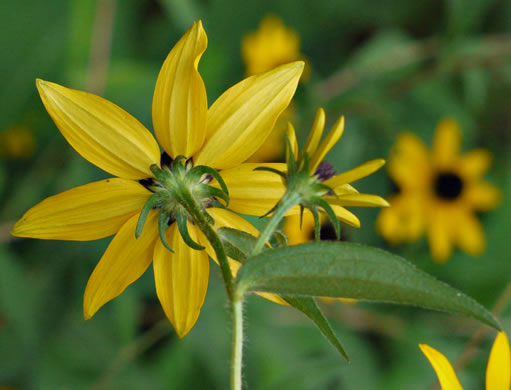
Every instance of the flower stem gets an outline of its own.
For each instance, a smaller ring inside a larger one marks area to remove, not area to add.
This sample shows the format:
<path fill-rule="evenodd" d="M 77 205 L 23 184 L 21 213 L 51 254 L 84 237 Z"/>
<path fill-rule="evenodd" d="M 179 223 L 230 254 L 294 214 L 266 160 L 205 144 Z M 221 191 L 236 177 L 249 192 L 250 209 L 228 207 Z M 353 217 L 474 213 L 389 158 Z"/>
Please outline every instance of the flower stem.
<path fill-rule="evenodd" d="M 221 270 L 228 297 L 231 302 L 233 298 L 233 279 L 223 245 L 220 239 L 213 228 L 207 220 L 196 201 L 191 197 L 186 197 L 186 201 L 184 203 L 185 208 L 201 231 L 206 237 L 215 251 Z"/>
<path fill-rule="evenodd" d="M 263 228 L 254 247 L 251 255 L 253 256 L 259 254 L 263 248 L 266 243 L 277 228 L 280 222 L 284 216 L 286 212 L 299 203 L 301 196 L 297 193 L 293 191 L 287 191 L 281 199 L 277 205 L 275 210 L 272 216 Z"/>
<path fill-rule="evenodd" d="M 232 304 L 232 341 L 231 364 L 231 390 L 242 390 L 242 363 L 243 341 L 243 316 L 242 312 L 243 296 L 239 296 L 235 294 Z"/>

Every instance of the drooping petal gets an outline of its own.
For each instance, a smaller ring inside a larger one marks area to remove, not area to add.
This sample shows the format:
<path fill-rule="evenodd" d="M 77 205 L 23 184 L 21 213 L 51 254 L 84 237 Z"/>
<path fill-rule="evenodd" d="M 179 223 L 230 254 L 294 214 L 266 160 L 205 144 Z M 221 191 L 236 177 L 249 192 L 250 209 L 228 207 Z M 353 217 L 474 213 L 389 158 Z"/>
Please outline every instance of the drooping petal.
<path fill-rule="evenodd" d="M 387 207 L 390 205 L 386 200 L 379 196 L 370 194 L 348 194 L 344 195 L 341 195 L 337 197 L 331 196 L 324 196 L 328 203 L 342 206 L 365 207 Z"/>
<path fill-rule="evenodd" d="M 492 156 L 488 150 L 484 149 L 474 149 L 462 155 L 461 157 L 459 166 L 460 172 L 465 179 L 476 179 L 480 177 L 485 174 L 488 170 L 491 164 L 492 160 Z"/>
<path fill-rule="evenodd" d="M 451 365 L 445 356 L 441 353 L 435 349 L 429 346 L 424 344 L 420 344 L 419 346 L 421 350 L 427 358 L 434 369 L 437 375 L 439 381 L 443 390 L 463 390 L 461 385 Z"/>
<path fill-rule="evenodd" d="M 207 46 L 207 37 L 200 20 L 194 24 L 172 49 L 160 70 L 154 93 L 152 110 L 153 114 L 153 122 L 155 133 L 164 150 L 174 159 L 179 155 L 190 157 L 199 150 L 203 143 L 206 135 L 207 109 L 207 99 L 205 85 L 198 71 L 198 63 Z"/>
<path fill-rule="evenodd" d="M 360 222 L 358 218 L 352 213 L 343 207 L 341 206 L 335 205 L 331 205 L 332 208 L 338 219 L 347 224 L 354 227 L 359 228 L 360 226 Z"/>
<path fill-rule="evenodd" d="M 151 164 L 159 164 L 160 158 L 160 149 L 150 132 L 136 119 L 116 105 L 98 96 L 85 92 L 69 89 L 60 85 L 38 79 L 36 84 L 46 109 L 65 138 L 75 150 L 87 160 L 110 174 L 127 179 L 143 179 L 153 176 L 150 170 Z"/>
<path fill-rule="evenodd" d="M 182 239 L 176 224 L 172 224 L 165 232 L 168 244 L 176 253 L 172 253 L 158 240 L 155 246 L 153 267 L 157 294 L 166 315 L 176 331 L 178 337 L 182 338 L 189 332 L 198 319 L 207 291 L 209 276 L 209 260 L 206 251 L 192 249 Z M 193 241 L 198 241 L 197 228 L 188 222 L 188 230 Z"/>
<path fill-rule="evenodd" d="M 285 193 L 286 188 L 279 175 L 268 171 L 253 171 L 257 167 L 264 166 L 273 168 L 285 172 L 287 169 L 285 164 L 281 163 L 270 163 L 266 164 L 246 163 L 230 169 L 222 170 L 220 174 L 224 180 L 229 190 L 230 200 L 229 208 L 239 213 L 262 216 L 271 209 Z M 219 187 L 215 180 L 212 185 Z"/>
<path fill-rule="evenodd" d="M 460 151 L 461 139 L 461 131 L 457 122 L 451 119 L 445 119 L 440 121 L 436 129 L 433 141 L 433 160 L 437 167 L 441 169 L 447 168 L 448 169 L 452 167 L 456 162 Z"/>
<path fill-rule="evenodd" d="M 339 174 L 325 181 L 324 184 L 334 189 L 344 184 L 351 183 L 358 180 L 362 178 L 370 175 L 375 172 L 379 169 L 385 164 L 385 160 L 381 159 L 376 159 L 374 160 L 368 161 L 348 171 Z"/>
<path fill-rule="evenodd" d="M 98 239 L 115 234 L 128 219 L 143 208 L 151 193 L 141 185 L 135 181 L 117 178 L 112 178 L 81 186 L 50 197 L 28 210 L 25 214 L 15 225 L 12 234 L 16 236 L 44 239 L 50 239 L 84 241 Z"/>
<path fill-rule="evenodd" d="M 304 151 L 307 153 L 309 157 L 312 157 L 315 153 L 319 144 L 324 129 L 325 123 L 325 112 L 323 108 L 319 108 L 317 111 L 311 131 L 304 147 Z"/>
<path fill-rule="evenodd" d="M 207 165 L 217 169 L 224 169 L 234 167 L 245 161 L 258 150 L 270 133 L 278 117 L 288 105 L 296 89 L 299 78 L 303 70 L 304 62 L 294 62 L 265 73 L 247 78 L 224 92 L 209 110 L 206 142 L 202 149 L 196 154 L 194 159 L 198 165 Z"/>
<path fill-rule="evenodd" d="M 414 134 L 405 132 L 399 135 L 395 145 L 392 149 L 391 154 L 387 167 L 390 177 L 403 189 L 411 189 L 424 190 L 428 185 L 428 181 L 431 174 L 431 164 L 428 150 L 423 141 Z"/>
<path fill-rule="evenodd" d="M 439 208 L 432 216 L 429 227 L 428 237 L 431 255 L 434 261 L 440 263 L 447 261 L 451 254 L 452 248 L 452 244 L 450 235 L 449 222 L 446 215 Z"/>
<path fill-rule="evenodd" d="M 493 209 L 498 206 L 501 200 L 501 193 L 498 188 L 491 184 L 490 183 L 481 181 L 470 185 L 464 192 L 464 197 L 471 207 L 478 211 L 487 211 Z"/>
<path fill-rule="evenodd" d="M 143 274 L 152 262 L 153 253 L 155 241 L 158 235 L 157 228 L 157 213 L 153 209 L 149 214 L 143 232 L 139 238 L 135 239 L 135 230 L 139 216 L 139 213 L 129 219 L 121 228 L 109 245 L 103 256 L 95 268 L 87 284 L 84 297 L 84 319 L 89 319 L 106 303 L 118 296 L 132 283 Z"/>
<path fill-rule="evenodd" d="M 509 343 L 506 334 L 503 332 L 499 332 L 493 344 L 488 363 L 486 375 L 486 390 L 492 390 L 509 389 L 511 384 L 511 355 Z"/>
<path fill-rule="evenodd" d="M 338 141 L 341 137 L 344 131 L 344 118 L 342 115 L 333 126 L 331 130 L 324 140 L 315 152 L 311 157 L 311 163 L 310 168 L 311 172 L 315 172 L 316 169 L 320 163 L 325 157 L 327 154 Z"/>
<path fill-rule="evenodd" d="M 469 211 L 463 213 L 459 213 L 456 219 L 458 228 L 453 230 L 456 235 L 456 241 L 460 248 L 465 252 L 472 255 L 479 255 L 484 252 L 486 245 L 484 230 L 478 218 Z"/>

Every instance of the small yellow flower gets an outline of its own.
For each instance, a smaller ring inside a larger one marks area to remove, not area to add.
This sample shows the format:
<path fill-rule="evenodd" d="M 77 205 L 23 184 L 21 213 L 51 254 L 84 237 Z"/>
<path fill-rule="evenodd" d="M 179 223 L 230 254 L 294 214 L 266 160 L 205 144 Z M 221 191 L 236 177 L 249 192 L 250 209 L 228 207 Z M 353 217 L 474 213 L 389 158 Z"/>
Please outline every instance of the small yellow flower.
<path fill-rule="evenodd" d="M 431 154 L 421 139 L 410 133 L 403 133 L 398 139 L 392 151 L 388 166 L 389 174 L 398 187 L 399 192 L 390 199 L 391 207 L 382 211 L 377 221 L 377 229 L 391 243 L 411 242 L 417 240 L 426 232 L 428 236 L 431 254 L 436 262 L 444 262 L 450 257 L 454 244 L 471 255 L 481 254 L 485 248 L 485 238 L 483 229 L 475 213 L 495 208 L 499 204 L 500 194 L 497 188 L 481 179 L 491 164 L 491 155 L 487 150 L 477 149 L 461 154 L 461 132 L 457 123 L 450 119 L 444 119 L 437 125 Z"/>
<path fill-rule="evenodd" d="M 331 188 L 336 194 L 325 193 L 321 198 L 330 205 L 338 219 L 353 227 L 360 227 L 360 222 L 357 217 L 344 207 L 385 207 L 389 204 L 382 198 L 376 195 L 359 193 L 350 183 L 373 173 L 386 163 L 381 159 L 372 160 L 341 174 L 337 174 L 331 165 L 323 160 L 327 154 L 342 136 L 344 129 L 344 118 L 342 117 L 334 124 L 332 129 L 320 144 L 325 124 L 325 111 L 320 108 L 317 112 L 312 129 L 303 151 L 310 157 L 309 174 L 316 176 L 319 182 Z M 273 172 L 263 171 L 255 171 L 249 178 L 249 172 L 259 166 L 265 167 L 282 172 L 288 171 L 285 163 L 270 163 L 262 164 L 246 163 L 236 168 L 222 171 L 221 174 L 229 189 L 230 199 L 230 208 L 241 213 L 248 214 L 263 215 L 273 208 L 286 192 L 286 187 L 281 177 Z M 290 125 L 288 135 L 295 158 L 299 155 L 294 128 Z M 289 211 L 288 215 L 298 214 L 301 209 L 297 206 Z M 260 183 L 265 183 L 263 187 Z"/>
<path fill-rule="evenodd" d="M 0 133 L 0 156 L 1 156 L 7 159 L 21 159 L 30 157 L 33 153 L 35 149 L 35 139 L 33 133 L 28 129 L 24 127 L 15 127 Z"/>
<path fill-rule="evenodd" d="M 243 38 L 242 45 L 242 55 L 246 68 L 247 75 L 253 75 L 268 71 L 280 65 L 299 60 L 304 60 L 304 56 L 300 52 L 300 39 L 296 31 L 286 27 L 280 18 L 273 15 L 269 15 L 262 20 L 257 31 L 248 34 Z"/>
<path fill-rule="evenodd" d="M 486 376 L 486 390 L 509 390 L 511 382 L 511 356 L 509 344 L 506 334 L 503 332 L 499 332 L 494 342 L 490 355 L 487 367 Z M 443 390 L 461 390 L 463 389 L 456 375 L 452 366 L 443 354 L 428 345 L 420 344 L 419 347 L 428 359 L 433 367 Z"/>
<path fill-rule="evenodd" d="M 208 253 L 214 255 L 200 230 L 188 219 L 160 219 L 168 207 L 170 215 L 176 203 L 162 203 L 150 210 L 141 235 L 136 239 L 135 234 L 141 213 L 154 192 L 172 190 L 162 183 L 154 172 L 166 172 L 173 178 L 178 176 L 167 160 L 177 162 L 188 159 L 183 169 L 189 172 L 196 167 L 205 166 L 209 169 L 234 169 L 254 153 L 267 137 L 277 118 L 290 102 L 303 69 L 303 63 L 298 62 L 282 66 L 272 71 L 245 79 L 228 90 L 208 109 L 205 85 L 196 67 L 207 46 L 207 36 L 199 20 L 176 44 L 163 64 L 156 83 L 152 108 L 154 131 L 165 153 L 161 159 L 159 145 L 149 131 L 136 119 L 114 104 L 100 97 L 41 80 L 37 84 L 43 103 L 58 128 L 75 150 L 90 162 L 109 173 L 118 177 L 84 185 L 46 199 L 28 211 L 13 228 L 13 236 L 83 241 L 98 239 L 116 234 L 90 277 L 84 296 L 84 318 L 89 319 L 106 303 L 121 294 L 125 288 L 140 277 L 152 263 L 157 294 L 163 308 L 179 337 L 183 337 L 195 324 L 205 298 L 209 275 Z M 222 208 L 210 207 L 215 194 L 202 203 L 214 221 L 215 227 L 228 226 L 257 235 L 257 231 L 241 217 Z M 202 243 L 206 250 L 194 250 L 184 242 L 183 224 L 191 241 Z M 202 175 L 187 190 L 194 195 L 210 177 Z M 167 251 L 165 243 L 175 251 Z"/>

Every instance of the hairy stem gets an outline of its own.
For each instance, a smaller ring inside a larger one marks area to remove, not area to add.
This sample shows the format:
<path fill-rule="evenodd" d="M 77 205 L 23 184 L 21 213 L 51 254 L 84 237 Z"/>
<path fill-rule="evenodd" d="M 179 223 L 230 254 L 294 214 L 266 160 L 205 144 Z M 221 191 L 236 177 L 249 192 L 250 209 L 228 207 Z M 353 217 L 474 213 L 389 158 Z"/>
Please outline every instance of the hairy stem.
<path fill-rule="evenodd" d="M 231 390 L 242 390 L 242 363 L 243 341 L 243 312 L 242 314 L 243 297 L 235 294 L 232 304 L 232 341 L 231 364 Z"/>

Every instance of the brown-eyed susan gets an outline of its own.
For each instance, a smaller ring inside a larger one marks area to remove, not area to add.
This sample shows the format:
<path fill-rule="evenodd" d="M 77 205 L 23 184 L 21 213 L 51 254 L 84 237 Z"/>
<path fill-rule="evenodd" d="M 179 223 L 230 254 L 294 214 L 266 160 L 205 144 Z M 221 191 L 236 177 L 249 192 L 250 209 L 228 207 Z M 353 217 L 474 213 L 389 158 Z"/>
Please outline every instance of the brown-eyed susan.
<path fill-rule="evenodd" d="M 491 350 L 486 372 L 486 390 L 509 390 L 511 383 L 511 356 L 509 344 L 506 334 L 503 332 L 499 332 L 495 340 Z M 442 390 L 461 390 L 463 389 L 457 377 L 453 368 L 445 356 L 435 349 L 427 345 L 420 344 L 419 347 L 432 365 L 438 377 Z"/>
<path fill-rule="evenodd" d="M 400 191 L 389 199 L 392 207 L 382 210 L 377 221 L 378 231 L 390 242 L 395 244 L 415 241 L 425 233 L 428 237 L 431 255 L 436 262 L 445 262 L 450 256 L 455 245 L 471 255 L 481 254 L 485 248 L 485 234 L 476 213 L 493 209 L 499 204 L 500 193 L 496 187 L 481 179 L 491 164 L 491 155 L 486 149 L 476 149 L 461 154 L 461 131 L 456 121 L 449 119 L 441 120 L 436 128 L 431 153 L 421 139 L 410 133 L 401 134 L 392 150 L 388 166 L 388 173 Z"/>
<path fill-rule="evenodd" d="M 344 207 L 384 207 L 389 204 L 382 198 L 376 195 L 359 193 L 350 183 L 358 180 L 375 172 L 384 164 L 384 160 L 380 159 L 371 160 L 346 172 L 338 174 L 330 164 L 323 159 L 342 136 L 344 129 L 344 117 L 339 118 L 322 142 L 321 141 L 325 125 L 325 111 L 320 108 L 317 112 L 310 134 L 302 151 L 299 153 L 294 128 L 290 125 L 288 135 L 292 156 L 288 156 L 288 161 L 294 160 L 310 185 L 317 187 L 318 192 L 313 194 L 300 194 L 304 201 L 310 203 L 313 199 L 305 199 L 310 195 L 314 198 L 314 204 L 320 208 L 322 212 L 328 214 L 332 223 L 337 230 L 339 220 L 351 226 L 360 227 L 360 220 Z M 235 168 L 222 171 L 222 177 L 225 181 L 229 189 L 230 199 L 230 208 L 242 213 L 250 214 L 257 210 L 259 216 L 268 213 L 286 193 L 287 178 L 290 172 L 285 163 L 269 163 L 265 164 L 245 163 Z M 300 213 L 300 207 L 296 206 L 288 211 L 287 216 Z M 252 176 L 247 174 L 260 166 L 264 167 L 266 171 L 258 170 Z"/>
<path fill-rule="evenodd" d="M 84 298 L 84 318 L 89 319 L 106 303 L 121 294 L 125 288 L 140 277 L 152 263 L 157 294 L 163 308 L 179 337 L 186 335 L 196 322 L 206 294 L 209 270 L 208 247 L 193 215 L 200 215 L 216 227 L 227 226 L 257 234 L 256 230 L 242 218 L 218 206 L 217 198 L 228 199 L 227 191 L 218 173 L 222 169 L 234 169 L 254 153 L 267 137 L 277 118 L 290 102 L 303 69 L 301 62 L 284 65 L 269 72 L 247 78 L 226 91 L 208 108 L 205 85 L 198 71 L 198 63 L 207 46 L 207 37 L 200 21 L 192 26 L 173 48 L 162 66 L 155 87 L 152 108 L 154 132 L 165 153 L 160 156 L 160 147 L 149 131 L 136 119 L 114 104 L 100 97 L 41 80 L 36 83 L 43 103 L 58 128 L 72 147 L 88 161 L 116 177 L 78 187 L 48 198 L 28 211 L 14 226 L 13 235 L 24 237 L 85 241 L 115 235 L 91 276 L 87 285 Z M 213 179 L 221 184 L 219 190 L 209 185 Z"/>

